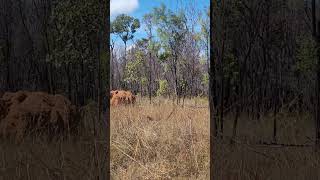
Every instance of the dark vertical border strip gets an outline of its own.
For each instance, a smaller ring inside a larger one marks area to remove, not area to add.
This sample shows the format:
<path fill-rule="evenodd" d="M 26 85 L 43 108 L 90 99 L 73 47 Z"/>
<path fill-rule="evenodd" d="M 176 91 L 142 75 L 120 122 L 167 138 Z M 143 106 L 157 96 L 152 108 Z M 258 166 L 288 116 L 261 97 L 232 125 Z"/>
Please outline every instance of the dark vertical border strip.
<path fill-rule="evenodd" d="M 105 66 L 106 66 L 107 74 L 107 79 L 106 88 L 105 92 L 101 92 L 103 97 L 106 97 L 101 99 L 106 102 L 102 103 L 106 105 L 105 107 L 105 111 L 103 119 L 105 119 L 106 129 L 106 153 L 107 153 L 105 162 L 107 163 L 105 167 L 106 167 L 106 176 L 107 177 L 103 178 L 108 180 L 111 179 L 110 174 L 110 93 L 106 93 L 111 91 L 110 90 L 110 0 L 102 0 L 105 5 L 105 10 L 104 15 L 106 23 L 105 22 L 104 29 L 104 34 L 103 38 L 105 39 L 104 43 L 103 50 L 107 52 L 107 60 Z"/>
<path fill-rule="evenodd" d="M 212 34 L 213 28 L 212 29 L 213 22 L 213 6 L 214 0 L 210 0 L 210 61 L 209 80 L 209 105 L 210 113 L 209 111 L 210 117 L 210 161 L 210 179 L 213 180 L 214 178 L 214 167 L 213 163 L 214 159 L 214 107 L 213 94 L 214 96 L 213 89 L 213 78 L 214 78 L 212 73 L 214 61 L 213 48 L 213 37 L 212 39 L 213 33 Z"/>
<path fill-rule="evenodd" d="M 110 176 L 110 93 L 105 93 L 106 99 L 107 102 L 105 102 L 107 105 L 105 116 L 107 126 L 106 131 L 106 140 L 107 154 L 106 163 L 107 161 L 106 170 L 106 178 L 107 180 L 111 179 Z M 106 68 L 108 72 L 106 73 L 108 74 L 107 78 L 108 84 L 107 82 L 106 92 L 110 92 L 110 49 L 110 1 L 112 0 L 104 0 L 108 2 L 106 2 L 106 11 L 107 9 L 106 16 L 106 30 L 105 34 L 106 40 L 106 47 L 108 58 L 106 65 L 108 67 Z"/>

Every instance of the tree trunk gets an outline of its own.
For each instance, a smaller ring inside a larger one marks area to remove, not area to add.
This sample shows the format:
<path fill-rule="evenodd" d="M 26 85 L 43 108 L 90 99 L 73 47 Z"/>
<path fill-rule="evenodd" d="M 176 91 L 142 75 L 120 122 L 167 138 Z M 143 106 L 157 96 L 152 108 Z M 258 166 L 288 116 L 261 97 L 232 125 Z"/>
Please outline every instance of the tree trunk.
<path fill-rule="evenodd" d="M 320 49 L 319 51 L 320 45 L 320 41 L 319 36 L 318 34 L 317 41 L 317 59 L 318 57 L 317 66 L 317 78 L 316 83 L 317 87 L 316 89 L 317 103 L 316 108 L 317 106 L 316 117 L 316 146 L 318 151 L 320 151 Z M 319 28 L 319 24 L 320 24 L 319 22 L 318 26 Z"/>
<path fill-rule="evenodd" d="M 233 125 L 232 137 L 231 142 L 232 144 L 235 141 L 236 133 L 238 122 L 239 117 L 240 113 L 240 104 L 239 101 L 236 107 L 236 113 Z M 239 93 L 239 85 L 236 85 L 236 89 L 235 90 L 238 97 L 238 101 L 239 99 L 240 101 L 241 97 Z M 240 82 L 241 84 L 241 81 Z M 242 105 L 242 102 L 241 103 Z"/>
<path fill-rule="evenodd" d="M 221 139 L 223 138 L 224 124 L 224 79 L 222 75 L 221 83 L 221 87 L 220 91 L 221 95 L 220 102 L 220 120 L 219 118 L 220 122 L 220 127 Z M 222 74 L 223 76 L 223 73 Z"/>
<path fill-rule="evenodd" d="M 67 65 L 66 69 L 68 85 L 68 97 L 71 102 L 72 100 L 72 93 L 71 90 L 72 92 L 71 84 L 71 80 L 70 65 L 71 65 L 70 61 Z"/>
<path fill-rule="evenodd" d="M 317 26 L 317 23 L 319 28 L 319 24 L 317 19 L 316 18 L 316 4 L 315 0 L 312 0 L 312 29 L 313 35 L 316 41 L 317 45 L 317 59 L 318 57 L 317 65 L 317 69 L 316 90 L 316 99 L 317 99 L 316 103 L 315 120 L 315 124 L 316 128 L 315 129 L 316 140 L 315 142 L 317 151 L 318 150 L 320 150 L 320 53 L 319 49 L 320 45 L 320 37 L 317 31 L 316 24 Z"/>
<path fill-rule="evenodd" d="M 277 115 L 279 99 L 278 94 L 278 89 L 280 88 L 276 87 L 274 96 L 274 112 L 273 116 L 274 120 L 273 125 L 273 142 L 276 143 L 277 141 L 277 117 L 276 117 Z"/>
<path fill-rule="evenodd" d="M 6 91 L 10 91 L 12 90 L 11 79 L 11 75 L 10 77 L 11 72 L 10 69 L 11 55 L 12 57 L 11 52 L 11 46 L 10 42 L 9 29 L 8 25 L 6 26 L 8 35 L 7 34 L 6 45 L 6 51 L 5 55 L 6 61 L 6 74 L 7 72 L 6 81 Z"/>
<path fill-rule="evenodd" d="M 152 73 L 151 69 L 152 65 L 152 56 L 150 51 L 149 54 L 149 80 L 148 87 L 149 101 L 151 105 L 152 101 L 151 88 L 152 86 Z"/>

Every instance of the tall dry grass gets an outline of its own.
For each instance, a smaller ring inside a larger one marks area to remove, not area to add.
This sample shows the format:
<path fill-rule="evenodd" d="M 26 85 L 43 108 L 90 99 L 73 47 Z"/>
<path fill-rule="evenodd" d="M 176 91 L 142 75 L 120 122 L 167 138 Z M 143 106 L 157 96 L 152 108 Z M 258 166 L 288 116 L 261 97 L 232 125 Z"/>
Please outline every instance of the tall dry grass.
<path fill-rule="evenodd" d="M 97 137 L 93 137 L 93 118 L 97 118 L 95 108 L 94 104 L 90 104 L 84 108 L 84 118 L 81 122 L 79 135 L 68 140 L 59 140 L 49 143 L 45 136 L 31 137 L 26 137 L 22 143 L 18 144 L 9 139 L 0 138 L 0 180 L 77 180 L 106 179 L 106 166 L 108 162 L 106 160 L 106 152 L 105 131 L 106 125 L 97 122 Z"/>
<path fill-rule="evenodd" d="M 160 98 L 154 99 L 151 105 L 147 99 L 138 98 L 138 103 L 134 106 L 127 106 L 111 107 L 111 169 L 112 179 L 209 179 L 209 114 L 207 101 L 202 99 L 192 100 L 186 100 L 184 107 L 174 105 L 172 101 Z"/>
<path fill-rule="evenodd" d="M 117 107 L 111 109 L 111 171 L 113 179 L 209 179 L 209 116 L 207 100 L 187 100 L 185 107 L 172 105 L 172 101 L 161 99 L 155 99 L 154 103 L 150 105 L 147 99 L 141 99 L 135 107 Z M 259 145 L 260 141 L 272 142 L 273 119 L 272 114 L 267 114 L 259 121 L 254 120 L 244 114 L 240 117 L 235 144 L 230 145 L 234 115 L 230 114 L 225 117 L 225 126 L 224 139 L 215 139 L 213 156 L 214 178 L 218 180 L 289 180 L 316 180 L 320 179 L 320 154 L 314 151 L 314 124 L 311 116 L 304 114 L 299 116 L 294 113 L 280 112 L 278 116 L 278 143 L 287 144 L 307 144 L 312 146 L 294 147 Z"/>
<path fill-rule="evenodd" d="M 172 101 L 160 98 L 154 99 L 151 105 L 146 98 L 138 98 L 138 103 L 134 106 L 111 107 L 111 179 L 209 179 L 209 120 L 208 101 L 204 99 L 198 99 L 186 100 L 184 107 L 173 105 Z M 262 180 L 266 179 L 275 180 L 279 179 L 284 180 L 316 180 L 320 179 L 320 154 L 314 151 L 313 146 L 307 147 L 288 147 L 256 145 L 260 141 L 270 141 L 272 137 L 272 129 L 273 121 L 272 116 L 265 115 L 261 121 L 254 121 L 244 115 L 239 119 L 238 135 L 234 146 L 229 143 L 234 116 L 231 114 L 225 117 L 225 136 L 223 140 L 215 139 L 213 159 L 214 175 L 215 179 L 222 180 Z M 24 179 L 31 180 L 38 180 L 49 179 L 56 180 L 82 179 L 87 180 L 100 178 L 105 180 L 106 160 L 105 123 L 97 123 L 98 131 L 98 136 L 95 140 L 92 134 L 93 128 L 92 122 L 96 115 L 95 106 L 89 104 L 84 110 L 84 118 L 81 122 L 80 135 L 71 140 L 48 143 L 39 137 L 35 139 L 27 139 L 18 145 L 8 140 L 0 139 L 0 180 Z M 278 116 L 278 142 L 285 144 L 314 144 L 314 125 L 311 116 L 307 115 L 298 116 L 294 114 L 283 113 Z"/>
<path fill-rule="evenodd" d="M 261 120 L 252 119 L 243 113 L 238 122 L 237 136 L 235 144 L 230 145 L 230 138 L 232 134 L 232 128 L 234 117 L 232 114 L 226 117 L 225 126 L 224 139 L 215 139 L 214 147 L 215 151 L 213 164 L 215 171 L 214 175 L 216 179 L 236 180 L 295 180 L 320 180 L 320 152 L 315 152 L 314 141 L 314 128 L 313 117 L 307 114 L 300 115 L 295 113 L 280 112 L 277 117 L 278 121 L 278 126 L 277 143 L 283 145 L 264 145 L 263 142 L 272 142 L 273 138 L 273 114 L 265 114 Z M 286 146 L 288 145 L 306 145 L 304 146 Z"/>
<path fill-rule="evenodd" d="M 262 146 L 246 144 L 237 144 L 233 146 L 220 142 L 214 144 L 215 149 L 213 165 L 215 169 L 214 175 L 215 179 L 232 180 L 319 180 L 320 176 L 320 171 L 319 154 L 314 151 L 311 147 L 291 147 L 269 146 Z"/>

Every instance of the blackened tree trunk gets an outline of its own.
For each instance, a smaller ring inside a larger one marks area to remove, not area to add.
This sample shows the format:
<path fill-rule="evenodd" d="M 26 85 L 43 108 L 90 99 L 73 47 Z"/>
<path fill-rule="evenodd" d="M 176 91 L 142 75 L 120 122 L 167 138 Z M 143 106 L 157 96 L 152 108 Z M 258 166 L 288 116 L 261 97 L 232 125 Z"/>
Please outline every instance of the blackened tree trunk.
<path fill-rule="evenodd" d="M 224 90 L 225 92 L 224 83 L 224 64 L 223 64 L 225 53 L 226 34 L 225 24 L 225 20 L 224 13 L 225 15 L 224 9 L 225 11 L 224 1 L 221 2 L 222 14 L 222 24 L 222 38 L 221 51 L 219 64 L 220 74 L 220 80 L 221 78 L 220 86 L 221 84 L 220 91 L 220 112 L 220 128 L 221 138 L 223 138 L 224 124 Z"/>
<path fill-rule="evenodd" d="M 236 112 L 234 121 L 233 125 L 232 136 L 231 142 L 232 144 L 235 140 L 237 129 L 238 121 L 240 114 L 240 107 L 241 109 L 240 105 L 243 103 L 241 101 L 241 104 L 238 102 L 236 106 Z M 241 98 L 241 96 L 239 92 L 239 84 L 237 84 L 235 88 L 236 93 L 238 97 L 237 99 L 240 100 Z M 241 84 L 241 80 L 239 83 Z"/>
<path fill-rule="evenodd" d="M 319 48 L 320 46 L 320 42 L 319 35 L 317 35 L 317 61 L 317 71 L 316 88 L 316 95 L 317 99 L 316 106 L 316 129 L 315 127 L 316 133 L 316 146 L 317 150 L 320 150 L 320 52 Z M 319 24 L 320 24 L 319 22 L 318 26 L 319 28 Z"/>
<path fill-rule="evenodd" d="M 71 102 L 72 100 L 72 91 L 71 93 L 72 89 L 72 85 L 71 82 L 72 84 L 71 80 L 72 82 L 71 77 L 71 67 L 70 69 L 71 64 L 69 61 L 66 67 L 67 80 L 68 92 L 68 97 Z"/>
<path fill-rule="evenodd" d="M 279 88 L 277 86 L 274 91 L 275 91 L 274 102 L 274 109 L 273 120 L 274 118 L 273 127 L 273 142 L 276 143 L 277 141 L 277 116 L 276 118 L 278 109 L 279 98 L 278 96 L 279 90 L 278 92 Z"/>
<path fill-rule="evenodd" d="M 109 30 L 110 24 L 109 14 L 110 6 L 110 2 L 111 1 L 101 0 L 101 6 L 103 6 L 102 11 L 103 16 L 103 20 L 105 21 L 104 25 L 102 25 L 102 35 L 100 40 L 101 42 L 101 50 L 107 53 L 110 53 L 109 42 L 110 44 L 110 38 L 109 34 L 110 34 Z M 106 167 L 102 169 L 102 172 L 106 172 L 107 173 L 103 173 L 102 179 L 109 179 L 110 177 L 110 163 L 108 163 L 110 160 L 110 120 L 109 116 L 110 112 L 110 106 L 109 108 L 110 102 L 110 93 L 107 93 L 107 97 L 106 99 L 108 106 L 105 111 L 105 121 L 106 133 L 103 138 L 107 141 L 106 145 L 107 149 L 105 162 L 106 166 Z M 110 82 L 107 82 L 106 88 L 106 92 L 110 92 Z M 107 70 L 111 69 L 110 68 L 110 62 L 106 61 Z M 107 74 L 107 78 L 105 79 L 109 80 L 110 79 L 109 74 L 108 72 Z"/>
<path fill-rule="evenodd" d="M 210 165 L 211 163 L 210 170 L 210 179 L 214 179 L 215 167 L 212 165 L 214 160 L 214 149 L 215 137 L 217 137 L 218 123 L 217 125 L 215 109 L 217 103 L 216 90 L 216 75 L 215 68 L 216 68 L 214 56 L 213 45 L 213 34 L 211 29 L 210 34 L 210 55 L 209 76 L 209 99 L 210 119 Z M 214 20 L 213 8 L 215 4 L 213 0 L 211 0 L 210 3 L 210 22 L 212 25 L 215 21 Z"/>
<path fill-rule="evenodd" d="M 319 34 L 317 31 L 317 23 L 319 29 L 319 24 L 317 19 L 316 18 L 316 4 L 315 0 L 312 0 L 312 32 L 317 44 L 317 57 L 318 59 L 316 71 L 317 71 L 316 86 L 316 100 L 317 98 L 316 105 L 316 109 L 315 114 L 316 112 L 315 119 L 315 123 L 316 127 L 315 130 L 316 138 L 316 142 L 315 142 L 317 150 L 319 150 L 320 148 L 320 49 L 319 51 L 320 43 Z"/>
<path fill-rule="evenodd" d="M 220 106 L 219 104 L 220 108 L 220 119 L 219 117 L 220 123 L 220 128 L 221 138 L 223 138 L 224 124 L 224 88 L 225 90 L 224 85 L 224 83 L 223 70 L 220 71 L 222 71 L 221 76 L 222 74 L 221 78 L 221 82 L 220 95 L 221 95 L 220 102 Z"/>

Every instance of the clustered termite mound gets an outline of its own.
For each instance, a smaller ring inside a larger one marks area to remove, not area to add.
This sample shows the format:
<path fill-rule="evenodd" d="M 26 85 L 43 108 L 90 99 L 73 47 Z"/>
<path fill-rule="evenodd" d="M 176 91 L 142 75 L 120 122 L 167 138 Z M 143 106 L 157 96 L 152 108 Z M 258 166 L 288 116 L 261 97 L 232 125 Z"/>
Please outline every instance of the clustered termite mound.
<path fill-rule="evenodd" d="M 66 135 L 71 135 L 77 133 L 77 129 L 79 122 L 79 111 L 75 105 L 72 105 L 70 101 L 65 97 L 58 94 L 54 95 L 43 92 L 17 91 L 19 92 L 5 92 L 0 95 L 0 135 L 5 138 L 14 137 L 16 141 L 20 141 L 28 135 L 37 136 L 44 134 L 48 135 L 48 136 L 51 141 L 53 137 L 66 137 Z"/>

